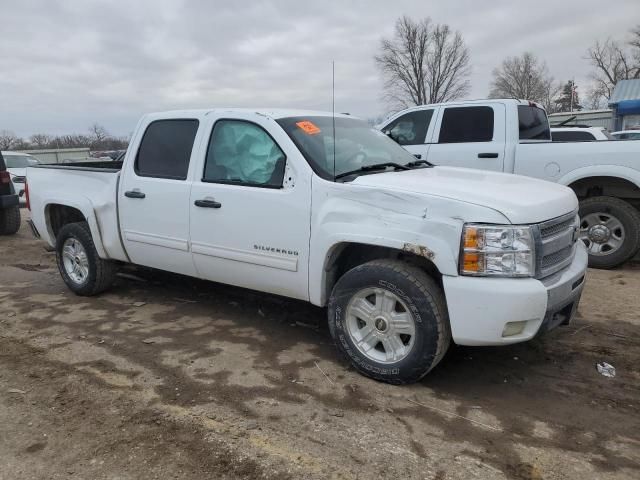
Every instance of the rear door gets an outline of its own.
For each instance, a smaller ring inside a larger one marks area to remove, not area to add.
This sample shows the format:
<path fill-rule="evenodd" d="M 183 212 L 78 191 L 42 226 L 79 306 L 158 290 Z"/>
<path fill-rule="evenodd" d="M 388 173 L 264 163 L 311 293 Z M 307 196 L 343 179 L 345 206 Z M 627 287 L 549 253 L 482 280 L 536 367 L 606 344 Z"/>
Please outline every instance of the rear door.
<path fill-rule="evenodd" d="M 383 131 L 418 159 L 426 159 L 428 154 L 429 146 L 426 139 L 432 135 L 434 120 L 437 113 L 437 108 L 425 108 L 410 111 L 402 114 L 393 119 L 382 128 Z"/>
<path fill-rule="evenodd" d="M 194 262 L 201 277 L 210 280 L 308 300 L 308 269 L 311 204 L 311 173 L 300 154 L 286 134 L 274 121 L 257 114 L 236 114 L 227 111 L 222 117 L 210 116 L 207 121 L 206 136 L 202 142 L 203 162 L 195 173 L 189 206 L 191 227 L 190 231 Z"/>
<path fill-rule="evenodd" d="M 199 118 L 164 118 L 148 122 L 140 138 L 136 138 L 126 159 L 118 195 L 120 222 L 123 240 L 131 262 L 138 264 L 192 276 L 196 275 L 189 246 L 189 204 L 191 185 L 189 173 L 200 123 Z"/>
<path fill-rule="evenodd" d="M 488 105 L 466 105 L 441 107 L 435 127 L 428 154 L 428 160 L 432 163 L 439 165 L 475 168 L 486 170 L 503 171 L 505 152 L 505 107 L 501 104 L 492 104 Z"/>

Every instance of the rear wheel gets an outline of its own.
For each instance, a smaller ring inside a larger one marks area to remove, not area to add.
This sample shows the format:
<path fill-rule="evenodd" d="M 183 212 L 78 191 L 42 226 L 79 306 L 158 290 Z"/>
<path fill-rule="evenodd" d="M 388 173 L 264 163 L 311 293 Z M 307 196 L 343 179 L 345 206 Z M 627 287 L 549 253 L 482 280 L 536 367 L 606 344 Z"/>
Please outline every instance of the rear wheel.
<path fill-rule="evenodd" d="M 589 266 L 593 268 L 613 268 L 627 261 L 637 253 L 640 247 L 640 214 L 637 209 L 623 200 L 613 197 L 601 196 L 585 199 L 580 204 L 580 238 L 587 248 L 589 256 Z"/>
<path fill-rule="evenodd" d="M 62 277 L 67 286 L 77 295 L 88 296 L 95 295 L 109 288 L 115 279 L 117 268 L 113 262 L 100 258 L 95 247 L 88 224 L 84 222 L 66 224 L 61 228 L 57 236 L 56 247 L 57 264 Z"/>
<path fill-rule="evenodd" d="M 0 235 L 11 235 L 17 233 L 20 227 L 21 221 L 20 209 L 18 205 L 11 207 L 0 211 Z"/>
<path fill-rule="evenodd" d="M 443 357 L 450 343 L 451 337 L 445 298 L 439 285 L 422 270 L 404 262 L 392 260 L 376 260 L 359 266 L 344 274 L 337 283 L 330 298 L 328 315 L 329 327 L 337 347 L 350 361 L 359 372 L 374 379 L 395 384 L 402 384 L 416 382 L 429 372 Z"/>

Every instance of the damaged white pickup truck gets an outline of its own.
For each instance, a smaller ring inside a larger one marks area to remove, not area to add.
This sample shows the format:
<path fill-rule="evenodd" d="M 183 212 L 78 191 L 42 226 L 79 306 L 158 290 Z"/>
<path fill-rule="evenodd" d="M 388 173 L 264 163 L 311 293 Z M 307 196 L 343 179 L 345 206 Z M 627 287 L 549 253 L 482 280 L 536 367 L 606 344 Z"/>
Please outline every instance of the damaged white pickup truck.
<path fill-rule="evenodd" d="M 328 306 L 328 323 L 337 347 L 361 373 L 392 384 L 418 381 L 442 359 L 451 341 L 465 345 L 500 345 L 529 340 L 540 332 L 568 322 L 577 308 L 584 282 L 587 257 L 584 245 L 577 241 L 577 198 L 569 188 L 525 177 L 465 169 L 432 166 L 415 158 L 380 132 L 351 117 L 314 112 L 216 109 L 149 114 L 139 122 L 123 162 L 36 166 L 27 171 L 27 189 L 34 233 L 56 248 L 59 270 L 67 286 L 79 295 L 94 295 L 110 287 L 119 264 L 127 262 L 308 301 L 319 306 Z"/>

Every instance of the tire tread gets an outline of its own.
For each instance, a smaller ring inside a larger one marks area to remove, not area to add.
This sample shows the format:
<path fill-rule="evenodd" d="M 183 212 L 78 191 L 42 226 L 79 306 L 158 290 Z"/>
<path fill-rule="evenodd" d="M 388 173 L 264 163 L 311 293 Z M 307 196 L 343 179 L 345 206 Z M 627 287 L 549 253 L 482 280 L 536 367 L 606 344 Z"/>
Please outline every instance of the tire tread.
<path fill-rule="evenodd" d="M 389 259 L 377 259 L 355 267 L 352 271 L 364 268 L 377 268 L 391 270 L 418 288 L 428 302 L 435 318 L 437 330 L 437 345 L 435 354 L 431 363 L 426 370 L 421 366 L 416 366 L 411 374 L 405 375 L 401 378 L 391 379 L 387 376 L 369 371 L 364 371 L 358 366 L 354 364 L 356 369 L 367 376 L 376 380 L 389 383 L 402 384 L 417 382 L 430 372 L 442 359 L 446 353 L 451 343 L 451 333 L 445 296 L 441 288 L 434 279 L 421 269 L 404 261 Z M 329 312 L 331 312 L 336 301 L 335 286 L 331 296 Z M 350 360 L 346 354 L 339 348 L 342 354 Z"/>
<path fill-rule="evenodd" d="M 0 235 L 11 235 L 15 234 L 19 230 L 21 223 L 21 218 L 20 209 L 18 205 L 6 209 L 0 212 Z"/>

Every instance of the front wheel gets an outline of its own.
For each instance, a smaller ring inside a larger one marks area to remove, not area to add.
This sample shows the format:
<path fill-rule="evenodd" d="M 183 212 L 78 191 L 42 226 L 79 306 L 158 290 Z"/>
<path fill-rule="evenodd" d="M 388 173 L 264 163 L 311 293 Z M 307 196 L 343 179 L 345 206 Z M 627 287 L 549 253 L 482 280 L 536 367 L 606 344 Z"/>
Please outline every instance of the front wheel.
<path fill-rule="evenodd" d="M 328 317 L 330 331 L 337 347 L 360 373 L 377 380 L 395 384 L 404 384 L 418 381 L 437 365 L 447 351 L 451 338 L 447 309 L 444 294 L 436 282 L 422 270 L 405 262 L 390 260 L 375 260 L 356 267 L 342 276 L 334 288 L 329 302 Z"/>
<path fill-rule="evenodd" d="M 601 196 L 588 198 L 580 202 L 580 238 L 587 248 L 589 256 L 589 267 L 606 269 L 616 267 L 628 260 L 636 254 L 640 248 L 640 214 L 637 209 L 623 200 L 614 197 Z"/>
<path fill-rule="evenodd" d="M 113 262 L 100 258 L 94 244 L 88 224 L 84 222 L 65 224 L 59 231 L 56 241 L 56 254 L 59 271 L 66 285 L 77 295 L 86 296 L 95 295 L 109 288 L 114 281 L 117 270 L 116 266 Z"/>

